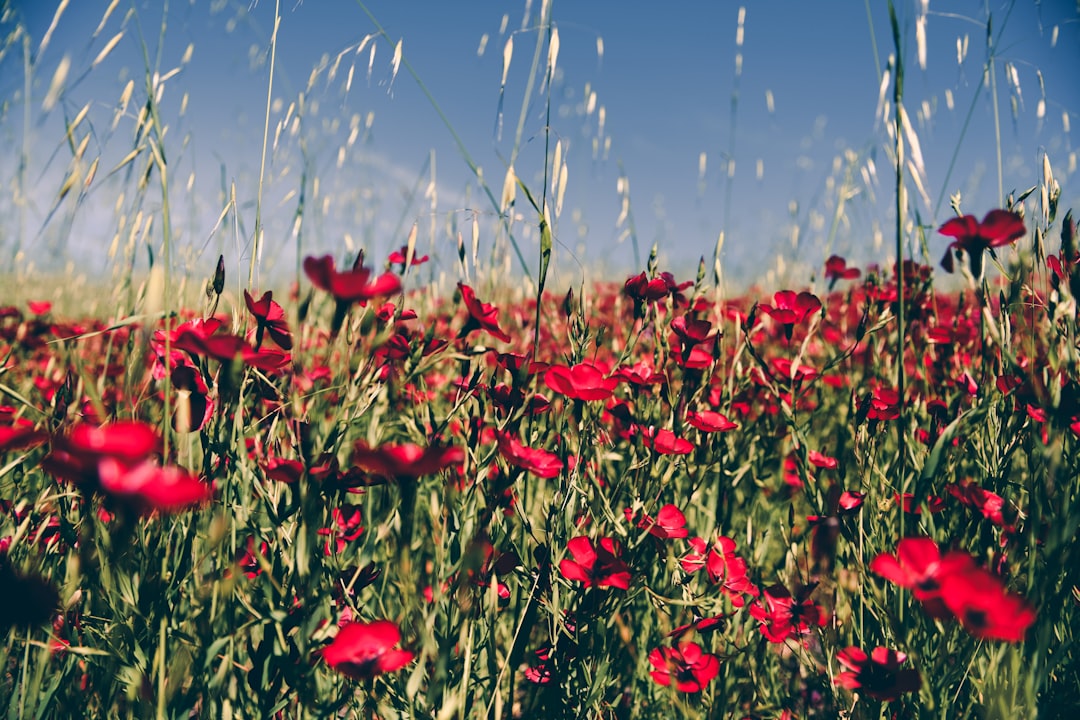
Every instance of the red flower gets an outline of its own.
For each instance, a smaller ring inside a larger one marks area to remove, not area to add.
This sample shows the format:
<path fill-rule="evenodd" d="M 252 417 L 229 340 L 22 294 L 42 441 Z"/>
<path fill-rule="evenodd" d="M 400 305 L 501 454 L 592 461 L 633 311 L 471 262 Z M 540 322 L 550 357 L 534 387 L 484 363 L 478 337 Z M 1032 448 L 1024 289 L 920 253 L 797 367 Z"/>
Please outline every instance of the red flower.
<path fill-rule="evenodd" d="M 972 275 L 977 279 L 981 279 L 983 264 L 983 254 L 986 249 L 1007 245 L 1024 235 L 1026 231 L 1023 220 L 1017 213 L 997 209 L 989 212 L 979 224 L 974 216 L 968 215 L 951 219 L 938 228 L 938 233 L 955 238 L 949 245 L 941 262 L 942 267 L 949 273 L 954 271 L 953 250 L 962 250 L 968 255 Z"/>
<path fill-rule="evenodd" d="M 872 420 L 881 420 L 886 421 L 898 418 L 900 413 L 900 396 L 898 391 L 894 389 L 878 387 L 873 390 L 869 401 L 869 405 L 866 417 Z"/>
<path fill-rule="evenodd" d="M 1001 496 L 980 487 L 968 478 L 957 483 L 947 485 L 947 491 L 964 505 L 977 509 L 983 516 L 994 524 L 1002 527 L 1006 524 L 1003 516 L 1004 500 Z"/>
<path fill-rule="evenodd" d="M 645 445 L 652 448 L 656 453 L 666 455 L 683 455 L 691 453 L 694 449 L 694 445 L 689 441 L 683 438 L 676 437 L 671 430 L 663 429 L 656 431 L 646 430 L 643 435 L 643 440 Z"/>
<path fill-rule="evenodd" d="M 389 263 L 394 264 L 399 264 L 404 268 L 408 254 L 408 246 L 403 246 L 398 250 L 392 251 L 388 258 Z M 429 255 L 418 256 L 414 255 L 411 259 L 410 266 L 417 266 L 429 261 Z"/>
<path fill-rule="evenodd" d="M 764 591 L 763 599 L 750 605 L 749 612 L 760 624 L 759 629 L 769 642 L 782 643 L 791 637 L 809 633 L 813 627 L 823 626 L 829 620 L 826 611 L 813 603 L 809 596 L 814 586 L 803 588 L 795 597 L 782 585 L 775 585 Z"/>
<path fill-rule="evenodd" d="M 960 621 L 966 630 L 976 637 L 983 639 L 1019 642 L 1023 640 L 1027 629 L 1036 619 L 1036 612 L 1022 596 L 1007 592 L 1000 578 L 984 568 L 974 566 L 973 562 L 960 572 L 944 573 L 941 578 L 940 595 L 946 606 Z"/>
<path fill-rule="evenodd" d="M 685 349 L 699 343 L 704 342 L 708 337 L 712 327 L 710 322 L 706 320 L 700 320 L 684 316 L 680 316 L 671 321 L 671 328 L 682 341 Z"/>
<path fill-rule="evenodd" d="M 649 662 L 655 669 L 650 672 L 651 677 L 660 685 L 669 686 L 674 682 L 676 689 L 681 692 L 700 692 L 718 674 L 720 662 L 716 655 L 704 652 L 701 646 L 693 642 L 683 642 L 674 647 L 656 647 L 649 654 Z"/>
<path fill-rule="evenodd" d="M 822 306 L 820 300 L 812 294 L 804 291 L 797 294 L 789 290 L 784 290 L 773 294 L 774 305 L 760 304 L 760 309 L 775 321 L 784 325 L 786 335 L 790 340 L 794 326 L 803 323 L 810 314 L 820 311 Z"/>
<path fill-rule="evenodd" d="M 98 464 L 98 475 L 101 491 L 109 497 L 143 515 L 158 511 L 168 514 L 179 512 L 208 502 L 213 496 L 212 487 L 182 468 L 173 466 L 162 467 L 151 461 L 146 461 L 130 467 L 111 457 L 104 457 Z"/>
<path fill-rule="evenodd" d="M 341 628 L 332 642 L 321 651 L 321 656 L 331 668 L 354 680 L 369 680 L 380 674 L 397 671 L 413 660 L 414 652 L 394 648 L 400 643 L 401 637 L 397 625 L 388 620 L 380 620 L 369 623 L 353 622 Z"/>
<path fill-rule="evenodd" d="M 472 330 L 481 329 L 500 340 L 504 342 L 510 342 L 512 338 L 499 327 L 497 317 L 498 311 L 495 306 L 478 300 L 473 289 L 469 286 L 459 282 L 458 286 L 463 300 L 469 313 L 469 319 L 459 333 L 459 337 L 466 337 Z"/>
<path fill-rule="evenodd" d="M 393 478 L 406 477 L 414 478 L 436 473 L 452 465 L 461 463 L 464 459 L 464 452 L 461 448 L 432 446 L 425 448 L 410 443 L 396 444 L 384 444 L 376 448 L 368 447 L 362 440 L 355 444 L 352 460 L 354 465 L 369 473 Z"/>
<path fill-rule="evenodd" d="M 248 309 L 258 322 L 254 346 L 260 348 L 264 332 L 269 332 L 271 338 L 282 350 L 290 350 L 292 346 L 292 340 L 282 307 L 272 300 L 272 291 L 265 292 L 258 301 L 254 300 L 247 290 L 244 290 L 244 298 Z"/>
<path fill-rule="evenodd" d="M 823 454 L 817 451 L 812 450 L 808 452 L 808 459 L 810 463 L 816 467 L 824 469 L 836 469 L 839 465 L 838 461 L 834 458 Z"/>
<path fill-rule="evenodd" d="M 949 574 L 963 571 L 974 566 L 974 560 L 965 552 L 951 552 L 942 557 L 937 544 L 932 539 L 924 537 L 911 537 L 899 541 L 896 556 L 883 553 L 876 556 L 869 566 L 871 571 L 902 587 L 912 590 L 914 597 L 923 602 L 928 613 L 937 618 L 944 617 L 947 613 L 940 597 L 942 579 Z"/>
<path fill-rule="evenodd" d="M 603 400 L 612 396 L 613 391 L 620 381 L 617 377 L 605 377 L 603 372 L 594 365 L 587 363 L 581 363 L 571 367 L 556 365 L 549 367 L 545 373 L 544 379 L 548 387 L 555 391 L 572 399 L 589 401 L 594 400 Z"/>
<path fill-rule="evenodd" d="M 512 434 L 502 431 L 496 431 L 496 438 L 501 455 L 512 465 L 528 471 L 542 478 L 552 478 L 558 476 L 562 469 L 564 463 L 556 454 L 537 448 L 530 448 L 523 445 Z"/>
<path fill-rule="evenodd" d="M 348 303 L 360 301 L 365 302 L 376 297 L 391 295 L 400 291 L 402 282 L 392 273 L 386 273 L 373 279 L 371 269 L 359 265 L 350 270 L 341 272 L 336 270 L 334 258 L 330 255 L 326 255 L 320 258 L 306 257 L 303 263 L 304 271 L 314 286 L 331 294 L 337 301 Z M 363 261 L 361 255 L 357 263 Z"/>
<path fill-rule="evenodd" d="M 846 669 L 837 676 L 835 683 L 849 689 L 858 690 L 863 694 L 879 701 L 896 701 L 902 694 L 917 691 L 921 686 L 921 680 L 917 670 L 899 668 L 907 660 L 907 654 L 882 647 L 875 648 L 869 657 L 861 648 L 852 646 L 838 652 L 837 659 Z"/>
<path fill-rule="evenodd" d="M 849 268 L 844 258 L 836 255 L 832 255 L 826 260 L 825 269 L 825 276 L 829 281 L 829 289 L 831 290 L 837 281 L 841 279 L 857 279 L 860 275 L 860 270 L 857 268 Z"/>
<path fill-rule="evenodd" d="M 622 550 L 616 541 L 608 537 L 601 538 L 598 546 L 594 546 L 593 541 L 585 536 L 579 536 L 567 541 L 567 550 L 574 559 L 566 558 L 562 559 L 559 566 L 561 574 L 569 580 L 582 582 L 586 587 L 613 587 L 625 590 L 629 587 L 631 576 L 629 568 L 618 556 Z"/>
<path fill-rule="evenodd" d="M 679 538 L 687 537 L 686 520 L 685 516 L 679 508 L 672 504 L 662 506 L 655 519 L 644 512 L 635 525 L 640 529 L 647 529 L 650 534 L 660 539 Z M 630 508 L 624 508 L 624 514 L 628 522 L 634 522 L 634 511 Z"/>
<path fill-rule="evenodd" d="M 717 432 L 724 433 L 738 428 L 739 426 L 720 413 L 711 411 L 689 411 L 686 418 L 688 423 L 702 432 L 710 433 Z"/>

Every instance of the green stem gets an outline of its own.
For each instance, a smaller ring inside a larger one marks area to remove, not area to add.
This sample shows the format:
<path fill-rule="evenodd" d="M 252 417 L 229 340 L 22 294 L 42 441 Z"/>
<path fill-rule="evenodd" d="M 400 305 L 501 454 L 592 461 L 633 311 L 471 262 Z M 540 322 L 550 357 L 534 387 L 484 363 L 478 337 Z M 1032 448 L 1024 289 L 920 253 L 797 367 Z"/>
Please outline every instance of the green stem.
<path fill-rule="evenodd" d="M 264 132 L 261 153 L 261 159 L 259 179 L 256 203 L 256 210 L 252 253 L 250 261 L 248 283 L 249 289 L 254 290 L 254 283 L 258 260 L 262 248 L 261 237 L 263 232 L 261 216 L 261 207 L 265 177 L 266 162 L 274 76 L 276 61 L 276 43 L 281 20 L 280 11 L 280 0 L 275 1 L 275 15 L 270 47 L 270 63 L 268 85 L 264 118 Z"/>
<path fill-rule="evenodd" d="M 903 67 L 900 31 L 893 3 L 889 0 L 888 6 L 895 50 L 894 77 L 894 91 L 893 95 L 896 187 L 896 228 L 895 238 L 898 330 L 896 351 L 897 365 L 897 390 L 899 398 L 898 437 L 898 481 L 901 500 L 899 510 L 899 537 L 904 538 L 905 512 L 903 508 L 903 495 L 905 487 L 906 454 L 905 370 L 904 361 L 905 339 L 905 286 L 903 272 L 905 206 L 904 179 L 904 155 L 902 106 L 903 88 Z M 898 595 L 898 618 L 903 622 L 903 595 Z"/>

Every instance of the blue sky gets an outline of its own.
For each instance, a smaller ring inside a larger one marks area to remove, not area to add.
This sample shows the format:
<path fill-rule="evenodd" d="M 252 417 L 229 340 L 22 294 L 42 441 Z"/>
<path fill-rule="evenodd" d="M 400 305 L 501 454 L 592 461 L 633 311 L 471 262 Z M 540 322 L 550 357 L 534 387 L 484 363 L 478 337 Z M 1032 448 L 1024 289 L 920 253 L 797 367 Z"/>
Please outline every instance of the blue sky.
<path fill-rule="evenodd" d="M 656 241 L 667 264 L 689 272 L 700 255 L 709 258 L 723 230 L 725 271 L 733 278 L 761 279 L 769 269 L 819 265 L 829 251 L 881 262 L 889 257 L 894 183 L 878 106 L 880 79 L 893 49 L 886 2 L 679 1 L 661 4 L 603 0 L 552 0 L 549 13 L 560 39 L 548 137 L 546 131 L 545 44 L 533 94 L 525 98 L 542 1 L 472 0 L 466 3 L 372 0 L 364 4 L 389 37 L 380 37 L 361 4 L 348 0 L 282 0 L 270 132 L 304 91 L 307 108 L 296 136 L 284 131 L 269 161 L 263 197 L 266 268 L 295 266 L 294 219 L 306 166 L 303 252 L 345 253 L 360 246 L 376 258 L 401 245 L 415 222 L 421 249 L 434 255 L 436 271 L 457 277 L 456 234 L 470 242 L 474 217 L 480 229 L 480 262 L 521 270 L 501 239 L 493 259 L 489 249 L 500 233 L 497 215 L 436 109 L 404 66 L 393 76 L 394 44 L 433 97 L 499 200 L 524 101 L 523 135 L 514 170 L 536 194 L 543 185 L 544 159 L 561 139 L 568 176 L 562 212 L 555 222 L 559 266 L 572 283 L 579 266 L 633 271 Z M 33 69 L 29 207 L 21 244 L 99 263 L 117 228 L 116 196 L 135 181 L 123 173 L 101 178 L 78 206 L 71 196 L 45 221 L 71 164 L 62 123 L 91 103 L 80 131 L 91 136 L 85 156 L 110 169 L 133 148 L 134 115 L 147 98 L 140 28 L 161 75 L 178 66 L 162 96 L 175 231 L 185 249 L 177 261 L 193 273 L 212 266 L 219 251 L 246 264 L 258 184 L 274 2 L 171 1 L 161 47 L 162 2 L 122 0 L 95 37 L 108 0 L 76 0 L 63 12 L 44 51 L 35 52 L 55 15 L 55 1 L 8 1 L 4 31 L 22 23 L 31 39 Z M 1004 190 L 1023 189 L 1039 181 L 1046 152 L 1067 204 L 1077 204 L 1075 128 L 1080 110 L 1080 16 L 1073 2 L 899 2 L 907 106 L 921 146 L 927 203 L 912 186 L 913 206 L 927 226 L 949 217 L 948 196 L 961 191 L 965 211 L 981 215 L 998 203 L 998 182 L 993 104 L 983 77 L 987 17 L 993 21 Z M 0 130 L 13 147 L 23 146 L 23 59 L 20 47 L 9 47 L 0 61 Z M 519 194 L 513 231 L 529 263 L 535 262 L 535 219 Z M 241 206 L 239 225 L 214 229 L 232 183 Z M 66 56 L 72 67 L 54 107 L 41 107 L 57 67 Z M 131 109 L 110 134 L 117 99 L 129 77 L 137 81 Z M 514 41 L 498 132 L 503 51 L 509 37 Z M 926 69 L 920 69 L 915 29 L 925 21 Z M 124 33 L 106 60 L 89 69 L 111 36 Z M 5 183 L 17 173 L 17 156 L 0 162 Z M 839 196 L 845 197 L 841 223 L 832 229 Z M 355 141 L 346 146 L 352 121 L 360 123 Z M 938 256 L 945 243 L 934 239 L 930 255 Z M 148 194 L 147 212 L 161 204 Z"/>

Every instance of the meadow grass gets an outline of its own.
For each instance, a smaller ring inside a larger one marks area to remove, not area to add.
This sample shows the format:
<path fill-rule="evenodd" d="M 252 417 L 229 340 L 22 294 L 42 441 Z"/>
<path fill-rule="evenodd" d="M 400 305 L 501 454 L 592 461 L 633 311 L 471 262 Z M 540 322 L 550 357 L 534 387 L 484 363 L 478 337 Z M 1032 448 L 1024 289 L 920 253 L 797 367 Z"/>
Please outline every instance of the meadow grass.
<path fill-rule="evenodd" d="M 14 182 L 17 238 L 0 308 L 0 705 L 10 717 L 313 717 L 556 718 L 1063 717 L 1080 703 L 1075 629 L 1080 618 L 1080 343 L 1080 254 L 1049 160 L 1032 190 L 977 211 L 954 202 L 957 217 L 935 228 L 916 218 L 912 196 L 928 196 L 917 132 L 904 105 L 904 29 L 892 14 L 893 56 L 881 67 L 882 111 L 895 187 L 894 260 L 867 266 L 824 255 L 803 278 L 778 266 L 753 290 L 736 293 L 724 275 L 722 232 L 713 258 L 685 276 L 637 245 L 627 178 L 619 222 L 634 246 L 634 273 L 567 282 L 552 270 L 569 162 L 561 140 L 548 132 L 560 43 L 550 1 L 534 9 L 533 47 L 502 185 L 490 185 L 403 51 L 362 4 L 376 31 L 320 67 L 275 123 L 275 27 L 270 39 L 259 173 L 246 187 L 223 183 L 209 241 L 178 230 L 184 146 L 159 100 L 176 73 L 142 41 L 145 83 L 126 85 L 105 123 L 75 107 L 60 145 L 70 151 L 45 226 L 69 235 L 106 179 L 114 215 L 106 278 L 74 265 L 55 275 L 32 271 L 25 214 L 33 143 L 24 142 Z M 416 225 L 385 255 L 350 237 L 347 255 L 317 256 L 319 177 L 298 128 L 317 115 L 307 91 L 342 72 L 342 61 L 376 44 L 390 51 L 392 74 L 409 73 L 455 138 L 485 207 L 443 228 Z M 263 267 L 272 156 L 294 141 L 304 161 L 297 188 L 274 199 L 291 208 L 289 267 L 275 275 Z M 24 53 L 24 139 L 37 125 L 30 113 L 63 107 L 72 67 L 63 62 L 31 103 L 44 38 L 30 38 L 16 22 L 4 52 Z M 530 98 L 545 102 L 543 166 L 526 172 L 522 146 Z M 852 152 L 835 187 L 830 245 L 866 158 Z M 117 46 L 115 1 L 95 31 L 90 72 Z M 114 141 L 91 160 L 80 126 L 93 121 Z M 427 257 L 443 234 L 455 248 L 451 273 Z M 928 257 L 927 237 L 939 230 L 951 245 L 942 264 Z M 241 253 L 205 259 L 210 240 Z M 735 149 L 738 90 L 732 95 L 730 148 Z M 506 42 L 502 94 L 515 50 Z"/>

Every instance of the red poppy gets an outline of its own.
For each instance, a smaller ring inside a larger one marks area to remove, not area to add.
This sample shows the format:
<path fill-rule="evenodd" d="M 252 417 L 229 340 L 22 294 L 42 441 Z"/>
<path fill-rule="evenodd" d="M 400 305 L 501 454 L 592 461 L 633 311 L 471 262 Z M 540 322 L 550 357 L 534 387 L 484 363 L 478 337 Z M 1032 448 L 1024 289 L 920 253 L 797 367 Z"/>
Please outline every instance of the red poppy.
<path fill-rule="evenodd" d="M 389 263 L 401 265 L 404 269 L 408 255 L 408 246 L 403 246 L 398 250 L 392 251 L 388 258 Z M 418 256 L 414 254 L 411 260 L 410 266 L 417 266 L 429 261 L 429 255 Z"/>
<path fill-rule="evenodd" d="M 871 698 L 884 702 L 896 700 L 903 694 L 917 691 L 921 686 L 921 678 L 915 669 L 899 669 L 901 665 L 908 659 L 905 653 L 881 647 L 875 648 L 869 656 L 860 648 L 852 646 L 837 652 L 837 660 L 846 669 L 837 676 L 834 682 L 839 685 L 848 689 L 855 690 Z"/>
<path fill-rule="evenodd" d="M 665 298 L 670 292 L 670 288 L 663 277 L 648 278 L 644 271 L 639 274 L 631 277 L 624 283 L 624 292 L 633 299 L 640 301 L 653 302 Z"/>
<path fill-rule="evenodd" d="M 355 446 L 352 458 L 353 464 L 366 472 L 387 477 L 417 477 L 434 474 L 452 465 L 461 463 L 465 456 L 462 448 L 432 446 L 424 448 L 411 443 L 396 444 L 384 444 L 376 448 L 371 448 L 362 441 L 358 441 Z"/>
<path fill-rule="evenodd" d="M 812 450 L 808 452 L 808 459 L 811 464 L 818 468 L 825 469 L 837 469 L 839 465 L 837 459 L 823 454 L 817 451 Z"/>
<path fill-rule="evenodd" d="M 336 270 L 334 258 L 330 255 L 326 255 L 320 258 L 306 257 L 303 263 L 304 271 L 314 286 L 331 294 L 337 301 L 348 303 L 359 301 L 363 303 L 373 298 L 391 295 L 401 290 L 401 283 L 399 278 L 391 273 L 386 273 L 372 279 L 373 270 L 360 265 L 350 270 L 340 272 Z M 357 261 L 362 262 L 362 255 Z"/>
<path fill-rule="evenodd" d="M 132 466 L 128 466 L 112 457 L 103 457 L 98 464 L 98 477 L 101 491 L 108 497 L 140 514 L 148 514 L 158 511 L 168 514 L 183 511 L 207 502 L 213 498 L 213 488 L 181 467 L 161 466 L 152 461 L 145 461 Z"/>
<path fill-rule="evenodd" d="M 948 220 L 937 230 L 940 234 L 955 238 L 949 245 L 940 265 L 949 273 L 954 271 L 953 250 L 963 250 L 968 256 L 972 275 L 977 279 L 982 279 L 983 255 L 986 249 L 1010 244 L 1025 234 L 1026 230 L 1022 217 L 1014 212 L 997 209 L 989 212 L 980 224 L 973 215 L 966 215 Z"/>
<path fill-rule="evenodd" d="M 678 692 L 700 692 L 719 672 L 720 661 L 716 655 L 705 652 L 701 646 L 693 642 L 682 642 L 673 647 L 657 647 L 650 652 L 648 660 L 654 669 L 649 672 L 651 676 L 659 685 L 668 686 L 674 684 Z"/>
<path fill-rule="evenodd" d="M 894 493 L 894 500 L 901 506 L 903 512 L 918 515 L 922 513 L 923 504 L 916 505 L 914 501 L 915 499 L 913 493 Z M 930 495 L 925 498 L 925 506 L 929 513 L 935 514 L 944 511 L 945 507 L 945 502 L 941 497 Z"/>
<path fill-rule="evenodd" d="M 268 332 L 272 340 L 283 350 L 290 350 L 292 346 L 292 339 L 285 316 L 283 308 L 272 299 L 272 291 L 265 292 L 258 301 L 254 300 L 248 291 L 244 289 L 244 297 L 247 308 L 255 318 L 257 323 L 256 337 L 254 344 L 256 348 L 261 347 L 264 332 Z"/>
<path fill-rule="evenodd" d="M 860 275 L 860 270 L 857 268 L 849 268 L 844 258 L 836 255 L 832 255 L 826 260 L 825 269 L 825 276 L 829 283 L 830 291 L 839 279 L 857 279 Z"/>
<path fill-rule="evenodd" d="M 740 426 L 730 420 L 724 415 L 718 412 L 708 411 L 689 411 L 686 418 L 688 423 L 702 432 L 711 433 L 717 432 L 722 433 L 737 429 Z"/>
<path fill-rule="evenodd" d="M 778 323 L 784 325 L 786 336 L 790 339 L 795 325 L 802 324 L 808 316 L 821 310 L 822 305 L 820 300 L 814 295 L 804 291 L 797 294 L 789 289 L 774 293 L 773 304 L 763 304 L 759 305 L 760 310 Z"/>
<path fill-rule="evenodd" d="M 43 430 L 36 430 L 33 424 L 23 418 L 19 418 L 10 425 L 0 425 L 0 451 L 24 449 L 37 446 L 45 442 L 48 438 L 48 433 Z"/>
<path fill-rule="evenodd" d="M 496 431 L 495 435 L 500 453 L 510 464 L 533 473 L 542 478 L 553 478 L 559 475 L 563 467 L 563 462 L 556 454 L 537 448 L 526 447 L 510 433 L 502 431 Z"/>
<path fill-rule="evenodd" d="M 680 316 L 671 321 L 671 327 L 674 332 L 682 341 L 684 348 L 703 342 L 707 339 L 712 328 L 712 324 L 708 321 Z"/>
<path fill-rule="evenodd" d="M 655 432 L 648 428 L 643 434 L 643 441 L 646 447 L 651 447 L 656 453 L 666 455 L 684 455 L 693 452 L 694 446 L 689 440 L 675 436 L 672 430 L 662 429 Z"/>
<path fill-rule="evenodd" d="M 636 526 L 640 529 L 647 529 L 650 534 L 660 539 L 679 538 L 687 537 L 686 518 L 682 511 L 676 506 L 672 504 L 667 504 L 660 508 L 655 519 L 644 512 L 636 522 Z M 635 512 L 629 507 L 624 509 L 624 514 L 628 522 L 634 523 Z"/>
<path fill-rule="evenodd" d="M 814 603 L 809 596 L 814 586 L 803 587 L 794 597 L 783 585 L 774 585 L 764 591 L 762 600 L 751 604 L 749 608 L 750 615 L 760 622 L 759 629 L 769 642 L 782 643 L 791 637 L 807 634 L 815 627 L 822 627 L 828 620 L 828 615 L 825 610 Z"/>
<path fill-rule="evenodd" d="M 627 382 L 637 386 L 644 386 L 656 384 L 663 384 L 666 380 L 666 376 L 662 373 L 656 372 L 652 364 L 642 360 L 631 366 L 620 366 L 615 375 Z"/>
<path fill-rule="evenodd" d="M 549 388 L 571 399 L 589 401 L 606 399 L 612 396 L 614 389 L 618 386 L 619 377 L 606 377 L 601 369 L 590 363 L 580 363 L 571 367 L 556 365 L 550 366 L 545 373 L 544 379 Z"/>
<path fill-rule="evenodd" d="M 951 573 L 961 573 L 974 566 L 974 560 L 965 552 L 950 552 L 942 555 L 937 544 L 932 539 L 925 537 L 911 537 L 899 541 L 896 556 L 885 553 L 877 555 L 869 566 L 871 571 L 902 587 L 912 590 L 914 597 L 923 602 L 926 611 L 934 617 L 941 618 L 947 616 L 947 610 L 940 597 L 942 579 Z"/>
<path fill-rule="evenodd" d="M 886 421 L 898 418 L 900 413 L 900 395 L 896 389 L 879 387 L 873 390 L 870 398 L 866 418 L 873 420 L 881 420 Z"/>
<path fill-rule="evenodd" d="M 399 670 L 413 660 L 414 652 L 396 648 L 401 640 L 400 631 L 396 624 L 388 620 L 378 620 L 370 623 L 352 622 L 341 628 L 332 642 L 321 651 L 321 656 L 331 668 L 354 680 L 369 680 L 380 674 Z"/>
<path fill-rule="evenodd" d="M 594 545 L 593 540 L 585 536 L 579 536 L 567 541 L 567 550 L 573 559 L 567 558 L 562 559 L 559 566 L 560 571 L 566 579 L 583 583 L 587 587 L 612 587 L 625 590 L 629 588 L 631 573 L 626 563 L 618 557 L 621 549 L 617 541 L 609 537 L 600 538 L 599 545 Z"/>
<path fill-rule="evenodd" d="M 728 537 L 719 535 L 710 547 L 703 538 L 695 537 L 689 539 L 690 550 L 680 561 L 683 570 L 689 574 L 705 568 L 711 582 L 720 584 L 721 592 L 726 595 L 735 607 L 743 607 L 747 601 L 744 596 L 757 597 L 759 592 L 747 577 L 747 562 L 735 553 L 736 545 L 735 541 Z"/>
<path fill-rule="evenodd" d="M 966 630 L 976 637 L 983 639 L 1019 642 L 1023 640 L 1027 630 L 1037 617 L 1035 611 L 1023 597 L 1007 591 L 1000 578 L 986 569 L 974 566 L 973 562 L 960 572 L 944 573 L 941 578 L 940 596 L 946 606 L 960 621 Z"/>
<path fill-rule="evenodd" d="M 957 483 L 947 485 L 946 490 L 963 504 L 979 511 L 983 516 L 994 524 L 1002 527 L 1006 525 L 1003 513 L 1005 502 L 1001 496 L 980 487 L 970 479 L 964 479 Z"/>
<path fill-rule="evenodd" d="M 482 302 L 478 300 L 473 289 L 469 286 L 459 281 L 458 285 L 462 298 L 470 317 L 459 333 L 459 337 L 465 337 L 475 329 L 480 329 L 504 342 L 511 342 L 511 337 L 498 326 L 498 310 L 494 305 Z"/>

